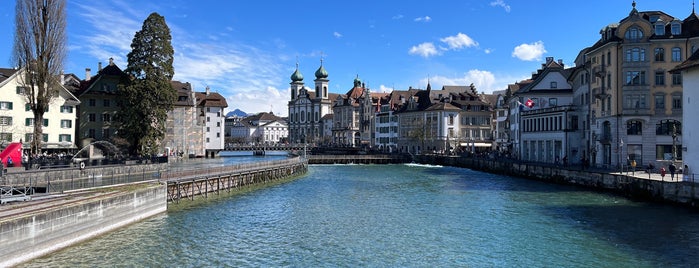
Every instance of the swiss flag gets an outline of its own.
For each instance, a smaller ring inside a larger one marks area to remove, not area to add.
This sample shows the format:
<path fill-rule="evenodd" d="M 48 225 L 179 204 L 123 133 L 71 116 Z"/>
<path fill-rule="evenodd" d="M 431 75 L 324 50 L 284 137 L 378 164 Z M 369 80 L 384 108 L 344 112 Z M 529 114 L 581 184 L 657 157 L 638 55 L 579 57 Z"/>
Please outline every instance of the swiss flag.
<path fill-rule="evenodd" d="M 532 108 L 535 104 L 533 100 L 529 99 L 525 102 L 525 106 L 529 107 L 527 108 Z"/>

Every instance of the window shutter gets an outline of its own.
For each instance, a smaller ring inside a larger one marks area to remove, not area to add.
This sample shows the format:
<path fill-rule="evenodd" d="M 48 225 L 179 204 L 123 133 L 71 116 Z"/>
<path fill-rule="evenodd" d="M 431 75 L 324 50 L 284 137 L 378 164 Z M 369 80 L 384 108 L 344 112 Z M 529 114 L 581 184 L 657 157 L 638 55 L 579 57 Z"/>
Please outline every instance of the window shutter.
<path fill-rule="evenodd" d="M 28 102 L 26 105 L 25 103 L 25 111 L 30 111 L 31 110 L 31 106 Z"/>
<path fill-rule="evenodd" d="M 13 109 L 13 104 L 14 103 L 10 102 L 9 103 L 8 109 L 11 110 Z"/>
<path fill-rule="evenodd" d="M 25 118 L 25 126 L 31 126 L 31 118 Z"/>
<path fill-rule="evenodd" d="M 49 120 L 47 119 L 43 119 L 43 125 L 44 127 L 48 127 L 49 123 Z"/>

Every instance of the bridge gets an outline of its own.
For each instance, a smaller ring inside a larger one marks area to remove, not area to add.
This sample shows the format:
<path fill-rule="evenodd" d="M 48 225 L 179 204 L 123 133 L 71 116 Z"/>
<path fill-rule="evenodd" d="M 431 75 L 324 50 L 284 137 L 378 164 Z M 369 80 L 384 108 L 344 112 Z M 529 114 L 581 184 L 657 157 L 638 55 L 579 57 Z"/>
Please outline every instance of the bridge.
<path fill-rule="evenodd" d="M 287 145 L 285 144 L 278 144 L 274 145 L 234 145 L 226 146 L 223 151 L 248 151 L 253 153 L 255 155 L 265 155 L 265 152 L 272 151 L 284 151 L 299 154 L 305 150 L 310 151 L 311 147 L 300 144 Z M 223 152 L 218 150 L 217 154 Z"/>

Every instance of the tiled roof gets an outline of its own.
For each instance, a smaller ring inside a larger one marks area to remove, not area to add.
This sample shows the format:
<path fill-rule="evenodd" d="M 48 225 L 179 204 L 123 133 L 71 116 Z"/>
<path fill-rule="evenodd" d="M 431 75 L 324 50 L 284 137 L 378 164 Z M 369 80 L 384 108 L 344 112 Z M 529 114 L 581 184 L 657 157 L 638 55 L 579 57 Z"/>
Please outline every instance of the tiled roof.
<path fill-rule="evenodd" d="M 197 106 L 204 107 L 228 107 L 226 99 L 221 95 L 220 94 L 215 92 L 210 92 L 207 96 L 206 92 L 196 92 Z"/>
<path fill-rule="evenodd" d="M 176 106 L 195 106 L 194 100 L 195 101 L 192 97 L 192 90 L 190 82 L 183 83 L 179 81 L 174 81 L 174 80 L 170 82 L 173 88 L 177 93 L 177 99 L 174 104 Z"/>
<path fill-rule="evenodd" d="M 14 69 L 2 68 L 0 68 L 0 82 L 2 82 L 10 77 L 18 71 L 19 70 Z"/>
<path fill-rule="evenodd" d="M 696 50 L 688 59 L 681 63 L 671 70 L 668 72 L 677 72 L 699 66 L 699 50 Z"/>

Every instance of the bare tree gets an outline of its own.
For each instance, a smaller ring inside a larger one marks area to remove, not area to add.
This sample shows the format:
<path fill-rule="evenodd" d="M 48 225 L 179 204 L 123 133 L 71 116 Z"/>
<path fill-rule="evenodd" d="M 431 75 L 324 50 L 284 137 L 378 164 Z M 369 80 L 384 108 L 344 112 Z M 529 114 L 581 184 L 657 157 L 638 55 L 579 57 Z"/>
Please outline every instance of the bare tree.
<path fill-rule="evenodd" d="M 16 5 L 15 24 L 16 28 L 14 43 L 13 58 L 15 65 L 24 74 L 20 76 L 20 84 L 24 88 L 23 93 L 34 116 L 34 126 L 33 137 L 31 141 L 31 149 L 33 153 L 40 153 L 43 133 L 43 116 L 54 98 L 58 97 L 58 90 L 62 86 L 56 77 L 63 68 L 63 64 L 66 54 L 66 0 L 17 0 Z"/>

